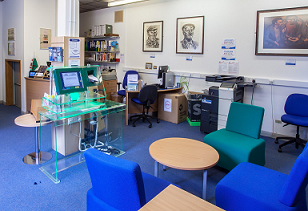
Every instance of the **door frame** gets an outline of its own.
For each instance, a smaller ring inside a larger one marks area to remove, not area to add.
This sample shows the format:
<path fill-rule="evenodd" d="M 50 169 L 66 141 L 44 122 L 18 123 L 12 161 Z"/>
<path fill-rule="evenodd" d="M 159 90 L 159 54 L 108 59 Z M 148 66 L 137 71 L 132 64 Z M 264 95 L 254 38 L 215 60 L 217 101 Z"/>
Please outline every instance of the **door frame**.
<path fill-rule="evenodd" d="M 14 100 L 13 95 L 14 97 L 13 90 L 13 85 L 14 87 L 13 80 L 13 62 L 19 63 L 20 71 L 20 89 L 21 97 L 20 95 L 21 108 L 22 110 L 22 94 L 21 90 L 22 84 L 22 75 L 21 60 L 19 60 L 5 59 L 5 71 L 6 95 L 6 102 L 5 102 L 7 106 L 12 105 L 14 105 Z"/>

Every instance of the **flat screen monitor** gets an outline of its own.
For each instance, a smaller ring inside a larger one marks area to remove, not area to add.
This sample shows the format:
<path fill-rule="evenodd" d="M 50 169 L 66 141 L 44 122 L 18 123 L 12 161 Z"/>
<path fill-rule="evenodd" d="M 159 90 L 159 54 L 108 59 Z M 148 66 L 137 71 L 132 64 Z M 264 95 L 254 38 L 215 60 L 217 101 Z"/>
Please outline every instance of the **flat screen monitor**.
<path fill-rule="evenodd" d="M 76 71 L 74 72 L 62 72 L 60 73 L 60 77 L 62 85 L 62 90 L 75 89 L 83 88 L 84 86 L 82 80 L 80 71 Z"/>
<path fill-rule="evenodd" d="M 86 72 L 81 68 L 76 67 L 72 67 L 70 68 L 55 68 L 53 71 L 54 79 L 56 87 L 57 94 L 65 94 L 77 92 L 82 92 L 87 90 L 87 80 L 88 80 Z"/>
<path fill-rule="evenodd" d="M 158 71 L 158 79 L 162 78 L 162 73 L 167 72 L 168 68 L 168 66 L 159 66 Z"/>

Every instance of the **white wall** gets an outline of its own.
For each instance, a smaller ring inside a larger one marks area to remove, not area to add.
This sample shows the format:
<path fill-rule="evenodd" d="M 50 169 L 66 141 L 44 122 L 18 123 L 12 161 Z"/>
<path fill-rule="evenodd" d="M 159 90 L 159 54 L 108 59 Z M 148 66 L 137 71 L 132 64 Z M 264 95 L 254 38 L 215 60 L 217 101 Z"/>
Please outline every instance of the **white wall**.
<path fill-rule="evenodd" d="M 0 31 L 1 35 L 0 37 L 1 41 L 0 46 L 1 51 L 0 56 L 1 59 L 0 64 L 0 101 L 6 99 L 5 92 L 5 59 L 21 60 L 21 75 L 22 79 L 21 83 L 22 93 L 22 111 L 26 112 L 26 97 L 24 76 L 28 76 L 30 64 L 34 51 L 40 65 L 45 65 L 48 60 L 48 50 L 40 50 L 40 28 L 47 28 L 51 29 L 52 35 L 50 36 L 55 36 L 56 18 L 56 0 L 11 0 L 9 1 L 4 1 L 0 3 L 1 20 Z M 8 49 L 7 32 L 9 28 L 15 28 L 15 56 L 8 56 Z"/>
<path fill-rule="evenodd" d="M 1 13 L 3 18 L 2 21 L 2 49 L 3 54 L 1 58 L 2 62 L 0 68 L 0 72 L 3 77 L 0 78 L 0 93 L 2 93 L 2 100 L 6 101 L 5 88 L 5 59 L 21 60 L 21 72 L 23 72 L 23 67 L 24 45 L 24 21 L 23 23 L 24 15 L 24 0 L 11 0 L 9 1 L 4 1 L 0 3 L 2 7 L 2 11 Z M 15 41 L 13 41 L 15 44 L 15 56 L 8 56 L 8 29 L 13 28 L 15 29 Z"/>
<path fill-rule="evenodd" d="M 239 63 L 239 74 L 244 76 L 250 80 L 254 77 L 259 84 L 254 91 L 253 104 L 265 107 L 265 115 L 262 130 L 268 132 L 293 135 L 295 127 L 289 126 L 282 129 L 282 124 L 273 123 L 284 113 L 283 108 L 286 97 L 290 94 L 296 92 L 308 94 L 307 78 L 308 74 L 307 68 L 308 62 L 308 57 L 257 56 L 254 54 L 255 48 L 256 17 L 258 10 L 263 10 L 298 7 L 307 5 L 307 0 L 271 0 L 248 1 L 240 0 L 193 0 L 189 1 L 183 0 L 173 1 L 171 0 L 154 4 L 141 3 L 117 9 L 124 9 L 125 19 L 121 29 L 113 32 L 121 34 L 121 41 L 125 40 L 125 45 L 121 44 L 121 51 L 125 56 L 125 63 L 117 68 L 120 82 L 123 76 L 123 70 L 133 68 L 143 72 L 146 61 L 158 66 L 168 64 L 173 72 L 185 73 L 189 76 L 198 75 L 202 78 L 190 78 L 190 90 L 199 91 L 210 86 L 204 79 L 204 74 L 218 74 L 218 62 L 221 56 L 221 43 L 223 39 L 230 38 L 236 39 L 236 59 Z M 182 17 L 191 17 L 194 16 L 205 16 L 204 31 L 204 55 L 193 55 L 193 61 L 186 61 L 187 54 L 176 54 L 176 19 Z M 142 52 L 142 38 L 143 22 L 164 20 L 164 29 L 163 52 L 155 53 Z M 80 35 L 94 24 L 100 24 L 111 23 L 116 26 L 113 22 L 113 8 L 80 14 Z M 245 92 L 245 103 L 250 103 L 252 95 L 252 88 L 247 88 Z M 296 66 L 285 65 L 285 59 L 296 59 Z M 151 59 L 150 54 L 155 54 L 155 58 Z M 306 131 L 303 131 L 304 137 L 307 137 Z M 145 78 L 145 73 L 140 75 Z M 156 72 L 146 70 L 146 72 Z"/>
<path fill-rule="evenodd" d="M 22 73 L 24 77 L 29 76 L 30 65 L 34 52 L 39 65 L 46 65 L 46 63 L 49 59 L 49 50 L 40 49 L 40 28 L 51 29 L 51 37 L 55 37 L 56 21 L 56 0 L 25 0 L 24 9 L 24 24 L 25 28 L 24 35 L 24 52 L 23 69 Z M 22 97 L 23 95 L 22 104 L 22 110 L 26 112 L 26 97 L 25 81 L 23 78 L 22 83 Z"/>

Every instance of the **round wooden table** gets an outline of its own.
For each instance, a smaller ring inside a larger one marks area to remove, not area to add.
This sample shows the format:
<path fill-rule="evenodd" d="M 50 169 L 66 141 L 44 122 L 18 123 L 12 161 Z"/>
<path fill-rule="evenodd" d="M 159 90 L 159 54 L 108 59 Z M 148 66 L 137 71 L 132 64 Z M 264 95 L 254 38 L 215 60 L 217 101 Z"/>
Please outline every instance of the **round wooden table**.
<path fill-rule="evenodd" d="M 30 153 L 23 158 L 23 162 L 27 164 L 38 164 L 46 162 L 52 158 L 52 155 L 48 152 L 44 152 L 40 151 L 40 145 L 38 137 L 39 136 L 39 132 L 38 128 L 41 126 L 43 126 L 50 123 L 51 122 L 37 122 L 32 114 L 27 114 L 19 116 L 14 120 L 14 122 L 15 124 L 22 127 L 35 127 L 35 139 L 36 137 L 35 144 L 35 152 Z"/>
<path fill-rule="evenodd" d="M 184 170 L 203 170 L 203 183 L 202 198 L 206 199 L 207 170 L 208 169 L 216 165 L 219 159 L 219 155 L 217 151 L 212 147 L 200 141 L 184 138 L 178 138 L 169 138 L 161 139 L 156 141 L 150 145 L 149 150 L 150 154 L 155 161 L 155 176 L 158 176 L 159 163 L 166 166 L 177 169 Z"/>

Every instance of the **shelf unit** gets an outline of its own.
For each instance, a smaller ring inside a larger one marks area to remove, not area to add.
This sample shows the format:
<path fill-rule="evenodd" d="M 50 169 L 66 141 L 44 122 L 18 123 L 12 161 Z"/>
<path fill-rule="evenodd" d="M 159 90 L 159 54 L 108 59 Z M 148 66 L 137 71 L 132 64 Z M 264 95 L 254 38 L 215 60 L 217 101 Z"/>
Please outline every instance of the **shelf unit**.
<path fill-rule="evenodd" d="M 118 64 L 120 60 L 117 60 L 117 54 L 121 52 L 118 49 L 118 41 L 115 46 L 111 42 L 116 41 L 121 37 L 115 36 L 104 36 L 102 37 L 96 37 L 86 38 L 85 41 L 85 63 L 88 64 Z"/>

